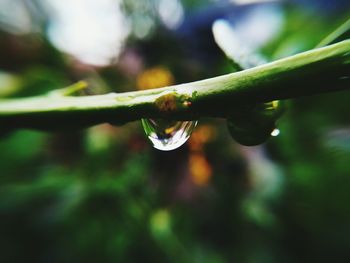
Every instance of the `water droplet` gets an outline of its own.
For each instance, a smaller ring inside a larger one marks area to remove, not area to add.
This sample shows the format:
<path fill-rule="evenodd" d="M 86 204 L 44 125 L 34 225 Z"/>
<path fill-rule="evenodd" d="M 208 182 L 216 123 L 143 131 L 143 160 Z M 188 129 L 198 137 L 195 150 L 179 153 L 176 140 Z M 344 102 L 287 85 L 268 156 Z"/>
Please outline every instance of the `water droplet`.
<path fill-rule="evenodd" d="M 280 130 L 276 128 L 271 132 L 271 136 L 275 137 L 279 135 L 280 134 Z"/>
<path fill-rule="evenodd" d="M 173 150 L 179 147 L 185 143 L 188 139 L 196 126 L 198 121 L 173 121 L 158 119 L 142 119 L 141 121 L 145 132 L 155 148 L 164 151 L 168 151 Z"/>
<path fill-rule="evenodd" d="M 271 134 L 275 128 L 274 123 L 272 122 L 261 122 L 250 118 L 246 119 L 237 119 L 229 117 L 227 120 L 227 126 L 230 133 L 233 139 L 237 142 L 243 145 L 248 146 L 253 146 L 261 144 L 267 141 L 271 136 Z"/>

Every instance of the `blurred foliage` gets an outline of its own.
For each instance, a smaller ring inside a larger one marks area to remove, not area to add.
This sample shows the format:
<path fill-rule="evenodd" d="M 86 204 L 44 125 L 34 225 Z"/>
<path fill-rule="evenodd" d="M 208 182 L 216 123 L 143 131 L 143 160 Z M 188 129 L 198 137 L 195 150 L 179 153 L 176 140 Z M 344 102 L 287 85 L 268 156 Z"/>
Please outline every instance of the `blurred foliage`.
<path fill-rule="evenodd" d="M 115 127 L 105 124 L 82 131 L 50 133 L 22 130 L 10 134 L 0 133 L 0 262 L 268 262 L 348 262 L 350 241 L 350 176 L 350 122 L 348 117 L 350 92 L 339 92 L 283 102 L 288 110 L 277 124 L 282 134 L 263 145 L 256 147 L 243 147 L 232 141 L 223 120 L 202 120 L 185 146 L 173 152 L 158 152 L 147 142 L 139 123 L 130 123 L 122 127 Z M 139 89 L 171 83 L 186 82 L 229 72 L 233 69 L 213 40 L 210 26 L 213 20 L 228 15 L 220 5 L 229 1 L 182 1 L 185 17 L 183 24 L 177 29 L 166 28 L 154 8 L 158 1 L 124 1 L 123 9 L 134 28 L 117 58 L 110 65 L 94 66 L 82 62 L 73 55 L 61 51 L 50 40 L 46 29 L 51 13 L 45 13 L 44 1 L 18 1 L 17 4 L 26 3 L 35 30 L 19 34 L 6 26 L 0 12 L 0 96 L 5 97 L 22 97 L 45 93 L 83 79 L 89 83 L 89 89 L 82 91 L 84 95 Z M 281 32 L 259 50 L 269 59 L 283 57 L 312 48 L 349 16 L 350 9 L 348 1 L 290 1 L 282 6 L 284 22 Z M 152 30 L 143 35 L 136 29 L 141 15 L 152 21 Z M 183 34 L 179 28 L 189 29 L 190 35 Z M 334 3 L 333 9 L 329 9 L 329 2 Z"/>

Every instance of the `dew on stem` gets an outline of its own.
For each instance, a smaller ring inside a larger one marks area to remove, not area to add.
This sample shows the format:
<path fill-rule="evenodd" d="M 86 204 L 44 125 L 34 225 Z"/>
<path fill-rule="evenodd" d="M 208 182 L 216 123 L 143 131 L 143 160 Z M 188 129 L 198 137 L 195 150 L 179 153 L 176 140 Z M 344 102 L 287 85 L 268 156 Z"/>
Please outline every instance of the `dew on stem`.
<path fill-rule="evenodd" d="M 176 149 L 184 144 L 188 139 L 196 126 L 198 121 L 176 121 L 157 119 L 141 119 L 142 125 L 145 132 L 151 142 L 156 149 L 164 151 L 168 151 Z"/>

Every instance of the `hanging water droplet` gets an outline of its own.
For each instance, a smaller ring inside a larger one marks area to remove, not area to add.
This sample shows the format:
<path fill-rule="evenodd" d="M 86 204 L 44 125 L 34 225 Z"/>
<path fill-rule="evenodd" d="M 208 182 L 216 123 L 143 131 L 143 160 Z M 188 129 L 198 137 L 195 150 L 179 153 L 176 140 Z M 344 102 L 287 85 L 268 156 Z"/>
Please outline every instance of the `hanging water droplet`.
<path fill-rule="evenodd" d="M 282 109 L 278 101 L 273 101 L 271 102 L 263 103 L 244 107 L 232 113 L 227 119 L 227 123 L 229 131 L 232 137 L 239 143 L 243 145 L 250 146 L 261 144 L 268 140 L 272 136 L 277 136 L 280 132 L 276 127 L 276 122 L 282 113 Z"/>
<path fill-rule="evenodd" d="M 267 141 L 271 136 L 271 134 L 275 128 L 274 122 L 261 122 L 250 118 L 246 119 L 237 119 L 230 117 L 227 120 L 227 126 L 230 133 L 234 140 L 239 143 L 246 146 L 253 146 L 261 144 Z"/>
<path fill-rule="evenodd" d="M 158 119 L 142 119 L 141 121 L 145 132 L 155 148 L 164 151 L 168 151 L 173 150 L 179 147 L 185 143 L 188 139 L 196 126 L 198 121 L 173 121 Z"/>

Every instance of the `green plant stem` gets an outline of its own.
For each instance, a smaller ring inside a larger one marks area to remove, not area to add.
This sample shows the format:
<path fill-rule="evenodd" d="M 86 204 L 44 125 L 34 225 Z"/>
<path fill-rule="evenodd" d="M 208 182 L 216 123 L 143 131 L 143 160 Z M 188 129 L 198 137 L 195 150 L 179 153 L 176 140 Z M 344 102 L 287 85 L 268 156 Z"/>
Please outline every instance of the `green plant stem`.
<path fill-rule="evenodd" d="M 235 73 L 189 83 L 156 89 L 123 93 L 113 93 L 102 95 L 76 97 L 47 95 L 38 97 L 0 100 L 0 130 L 10 130 L 20 128 L 32 128 L 46 130 L 80 128 L 106 122 L 117 124 L 122 124 L 143 118 L 196 119 L 202 117 L 225 117 L 231 112 L 239 109 L 241 105 L 253 103 L 265 102 L 280 99 L 288 99 L 297 97 L 341 90 L 350 89 L 350 39 L 336 44 L 302 53 L 253 68 Z"/>

